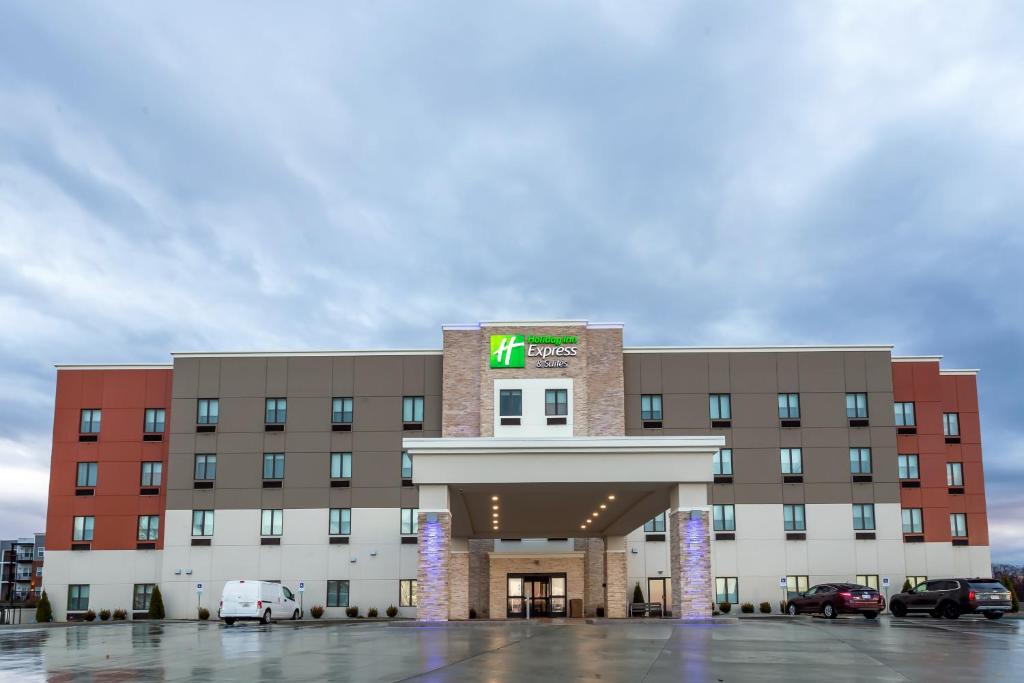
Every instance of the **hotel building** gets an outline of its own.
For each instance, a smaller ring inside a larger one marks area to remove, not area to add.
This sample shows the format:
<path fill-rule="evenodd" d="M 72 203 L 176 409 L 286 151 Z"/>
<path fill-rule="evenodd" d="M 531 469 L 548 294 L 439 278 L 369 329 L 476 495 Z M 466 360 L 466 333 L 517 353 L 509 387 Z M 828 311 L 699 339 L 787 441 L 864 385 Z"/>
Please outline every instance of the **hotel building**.
<path fill-rule="evenodd" d="M 939 357 L 896 357 L 889 346 L 753 347 L 623 347 L 623 325 L 559 321 L 444 325 L 441 349 L 281 353 L 175 353 L 169 366 L 58 366 L 44 582 L 57 619 L 74 618 L 86 609 L 125 608 L 142 617 L 155 585 L 161 590 L 168 617 L 193 618 L 199 603 L 215 612 L 225 580 L 278 580 L 301 595 L 304 609 L 323 604 L 329 617 L 344 617 L 345 607 L 398 607 L 401 615 L 427 620 L 540 616 L 627 616 L 635 588 L 674 617 L 709 617 L 714 603 L 771 601 L 824 581 L 854 581 L 897 592 L 907 578 L 989 575 L 990 564 L 975 370 L 942 370 Z"/>

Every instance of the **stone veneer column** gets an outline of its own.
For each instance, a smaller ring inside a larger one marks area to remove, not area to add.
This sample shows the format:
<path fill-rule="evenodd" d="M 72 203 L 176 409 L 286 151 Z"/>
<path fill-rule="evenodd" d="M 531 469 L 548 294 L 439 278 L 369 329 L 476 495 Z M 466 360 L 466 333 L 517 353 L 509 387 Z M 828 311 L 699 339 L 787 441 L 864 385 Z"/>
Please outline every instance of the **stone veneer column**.
<path fill-rule="evenodd" d="M 672 511 L 670 518 L 670 557 L 671 585 L 674 616 L 682 618 L 708 618 L 712 616 L 711 565 L 710 549 L 709 516 L 707 509 Z"/>
<path fill-rule="evenodd" d="M 449 575 L 451 556 L 451 513 L 446 511 L 430 512 L 420 511 L 418 515 L 417 617 L 420 621 L 446 621 L 449 617 L 450 602 Z M 432 517 L 436 521 L 429 521 Z"/>
<path fill-rule="evenodd" d="M 575 538 L 574 543 L 574 550 L 584 552 L 584 599 L 583 613 L 584 617 L 596 617 L 596 607 L 605 605 L 604 585 L 605 581 L 604 566 L 604 540 L 600 538 Z"/>
<path fill-rule="evenodd" d="M 469 555 L 468 562 L 469 572 L 468 587 L 469 601 L 468 606 L 477 612 L 478 617 L 486 618 L 490 615 L 489 602 L 489 558 L 488 554 L 494 551 L 495 544 L 493 539 L 469 539 L 468 544 Z"/>
<path fill-rule="evenodd" d="M 448 618 L 452 620 L 464 620 L 469 618 L 469 550 L 466 538 L 453 538 L 451 544 L 448 575 L 449 607 Z"/>
<path fill-rule="evenodd" d="M 627 599 L 626 590 L 627 578 L 626 537 L 622 536 L 605 537 L 604 573 L 605 615 L 610 618 L 625 618 L 627 614 Z"/>

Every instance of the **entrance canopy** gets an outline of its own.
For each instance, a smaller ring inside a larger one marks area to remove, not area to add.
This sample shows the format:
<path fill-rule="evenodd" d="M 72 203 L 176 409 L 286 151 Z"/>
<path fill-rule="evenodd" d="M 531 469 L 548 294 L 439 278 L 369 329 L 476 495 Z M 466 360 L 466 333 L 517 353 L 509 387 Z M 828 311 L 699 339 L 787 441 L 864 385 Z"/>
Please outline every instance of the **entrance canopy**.
<path fill-rule="evenodd" d="M 712 455 L 724 445 L 724 436 L 644 437 L 476 438 L 404 438 L 403 447 L 414 459 L 414 483 L 420 485 L 422 509 L 438 508 L 451 510 L 452 536 L 480 538 L 565 537 L 623 536 L 673 505 L 706 506 L 706 483 L 713 481 Z M 447 495 L 436 501 L 431 492 L 447 486 Z"/>

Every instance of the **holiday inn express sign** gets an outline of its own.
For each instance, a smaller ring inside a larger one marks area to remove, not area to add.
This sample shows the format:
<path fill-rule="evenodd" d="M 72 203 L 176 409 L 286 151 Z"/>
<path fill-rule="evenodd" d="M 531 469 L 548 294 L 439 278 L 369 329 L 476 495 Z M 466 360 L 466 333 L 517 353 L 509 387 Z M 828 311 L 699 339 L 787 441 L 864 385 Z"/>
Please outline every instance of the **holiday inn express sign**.
<path fill-rule="evenodd" d="M 568 366 L 567 358 L 578 355 L 577 336 L 521 335 L 490 335 L 490 368 L 525 368 L 527 359 L 537 359 L 535 365 L 539 368 L 563 368 Z"/>

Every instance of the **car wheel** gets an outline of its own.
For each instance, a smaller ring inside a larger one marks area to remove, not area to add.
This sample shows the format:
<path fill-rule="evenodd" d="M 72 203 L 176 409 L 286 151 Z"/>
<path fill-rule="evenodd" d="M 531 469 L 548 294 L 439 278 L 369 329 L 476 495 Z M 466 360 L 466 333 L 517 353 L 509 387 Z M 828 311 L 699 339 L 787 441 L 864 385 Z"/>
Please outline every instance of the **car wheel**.
<path fill-rule="evenodd" d="M 947 602 L 942 608 L 942 614 L 945 618 L 953 620 L 959 618 L 960 614 L 960 608 L 955 602 Z"/>
<path fill-rule="evenodd" d="M 792 616 L 798 615 L 799 613 L 797 606 L 793 603 L 789 603 L 786 609 L 787 613 Z"/>
<path fill-rule="evenodd" d="M 834 619 L 838 616 L 835 607 L 831 603 L 827 603 L 823 608 L 823 614 L 825 618 L 830 619 Z"/>
<path fill-rule="evenodd" d="M 293 620 L 297 620 L 301 617 L 300 616 L 299 610 L 296 609 L 293 614 L 292 618 Z"/>
<path fill-rule="evenodd" d="M 270 624 L 271 622 L 271 612 L 269 609 L 264 612 L 261 622 L 262 621 L 263 624 Z"/>
<path fill-rule="evenodd" d="M 877 619 L 878 613 L 873 611 L 868 611 L 870 612 L 864 612 L 863 615 L 866 619 L 871 620 Z"/>
<path fill-rule="evenodd" d="M 235 619 L 233 618 L 225 618 L 224 621 L 227 626 L 231 626 L 235 623 Z"/>
<path fill-rule="evenodd" d="M 984 614 L 987 619 L 996 620 L 1002 618 L 1004 612 L 985 612 Z"/>
<path fill-rule="evenodd" d="M 893 615 L 897 617 L 905 617 L 907 614 L 907 609 L 905 605 L 901 602 L 897 601 L 893 601 L 890 605 L 890 610 Z"/>
<path fill-rule="evenodd" d="M 928 612 L 928 613 L 931 618 L 938 619 L 942 618 L 942 614 L 941 610 L 937 609 L 933 610 Z"/>

